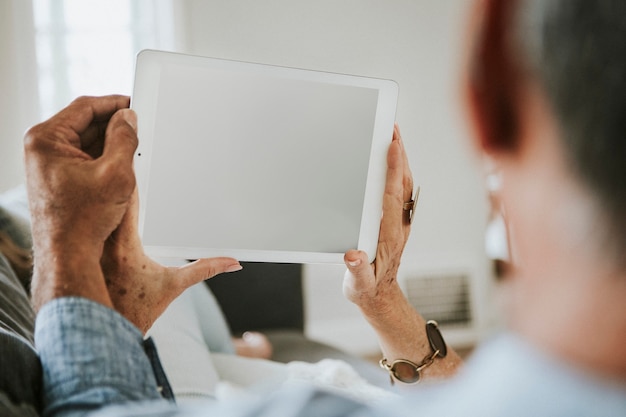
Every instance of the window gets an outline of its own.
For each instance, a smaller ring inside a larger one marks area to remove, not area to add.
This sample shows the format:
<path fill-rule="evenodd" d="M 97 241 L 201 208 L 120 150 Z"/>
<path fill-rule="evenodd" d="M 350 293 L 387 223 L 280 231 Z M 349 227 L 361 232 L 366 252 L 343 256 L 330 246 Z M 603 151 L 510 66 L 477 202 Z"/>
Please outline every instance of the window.
<path fill-rule="evenodd" d="M 45 119 L 67 105 L 71 100 L 80 95 L 132 94 L 135 54 L 143 48 L 171 49 L 173 42 L 173 14 L 171 0 L 148 1 L 140 0 L 33 0 L 40 103 L 40 116 Z"/>

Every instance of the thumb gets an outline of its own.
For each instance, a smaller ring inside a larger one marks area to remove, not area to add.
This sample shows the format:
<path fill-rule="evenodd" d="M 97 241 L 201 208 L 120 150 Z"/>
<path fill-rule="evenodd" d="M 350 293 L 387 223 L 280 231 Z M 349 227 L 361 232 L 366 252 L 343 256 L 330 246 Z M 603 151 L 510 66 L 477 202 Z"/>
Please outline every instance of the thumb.
<path fill-rule="evenodd" d="M 370 264 L 368 262 L 368 258 L 366 253 L 362 251 L 354 250 L 349 250 L 344 256 L 344 261 L 348 270 L 356 279 L 365 275 L 371 275 L 372 272 Z"/>
<path fill-rule="evenodd" d="M 200 259 L 178 268 L 175 274 L 176 279 L 179 285 L 186 288 L 222 273 L 235 272 L 240 270 L 243 268 L 239 262 L 235 258 L 221 257 L 209 258 Z"/>
<path fill-rule="evenodd" d="M 137 120 L 136 113 L 130 109 L 120 109 L 111 118 L 106 129 L 103 153 L 104 159 L 114 163 L 120 163 L 131 167 L 135 151 L 138 145 L 137 130 Z"/>

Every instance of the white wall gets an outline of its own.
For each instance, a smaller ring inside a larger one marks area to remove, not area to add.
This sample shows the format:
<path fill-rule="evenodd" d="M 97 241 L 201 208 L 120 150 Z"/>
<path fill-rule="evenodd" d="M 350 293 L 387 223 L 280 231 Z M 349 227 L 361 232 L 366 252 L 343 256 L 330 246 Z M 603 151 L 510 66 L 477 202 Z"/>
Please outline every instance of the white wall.
<path fill-rule="evenodd" d="M 0 192 L 22 183 L 24 179 L 22 155 L 23 134 L 28 127 L 37 121 L 38 103 L 36 81 L 36 66 L 34 44 L 34 34 L 32 26 L 32 16 L 30 2 L 21 0 L 0 0 L 0 159 Z"/>
<path fill-rule="evenodd" d="M 397 117 L 405 141 L 416 182 L 423 187 L 412 234 L 403 262 L 401 277 L 418 275 L 426 271 L 461 271 L 469 273 L 474 281 L 474 301 L 480 305 L 488 295 L 490 278 L 483 250 L 483 235 L 486 213 L 486 205 L 481 176 L 468 145 L 467 131 L 460 105 L 459 73 L 464 53 L 465 22 L 469 4 L 468 0 L 325 0 L 305 1 L 283 0 L 190 0 L 179 5 L 179 32 L 184 35 L 187 52 L 216 57 L 392 79 L 399 83 L 400 89 Z M 314 266 L 307 267 L 308 327 L 312 335 L 353 351 L 366 352 L 376 348 L 375 339 L 355 308 L 342 298 L 341 285 L 344 268 L 340 266 Z M 478 311 L 478 328 L 486 326 L 487 317 Z"/>

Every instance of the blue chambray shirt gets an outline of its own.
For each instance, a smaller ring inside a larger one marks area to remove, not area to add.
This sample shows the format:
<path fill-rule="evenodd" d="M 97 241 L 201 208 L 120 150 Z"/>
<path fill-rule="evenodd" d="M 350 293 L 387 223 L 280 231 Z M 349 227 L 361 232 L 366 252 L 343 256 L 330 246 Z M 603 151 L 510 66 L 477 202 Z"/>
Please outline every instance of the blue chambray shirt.
<path fill-rule="evenodd" d="M 35 341 L 43 367 L 44 415 L 80 415 L 85 410 L 92 410 L 107 405 L 136 401 L 153 401 L 169 405 L 167 401 L 161 396 L 153 369 L 143 347 L 143 335 L 137 328 L 116 312 L 104 306 L 86 299 L 69 297 L 53 300 L 45 305 L 37 315 Z"/>

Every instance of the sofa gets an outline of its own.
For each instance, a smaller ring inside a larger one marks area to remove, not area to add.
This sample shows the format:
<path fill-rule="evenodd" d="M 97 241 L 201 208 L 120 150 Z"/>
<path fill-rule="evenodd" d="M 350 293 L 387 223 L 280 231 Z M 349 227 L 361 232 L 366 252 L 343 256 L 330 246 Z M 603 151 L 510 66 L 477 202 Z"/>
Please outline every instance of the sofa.
<path fill-rule="evenodd" d="M 31 256 L 30 251 L 32 244 L 29 225 L 28 212 L 24 189 L 20 188 L 0 195 L 0 373 L 0 415 L 12 415 L 35 416 L 40 412 L 41 378 L 41 366 L 34 345 L 34 326 L 35 314 L 30 303 L 29 292 Z"/>

